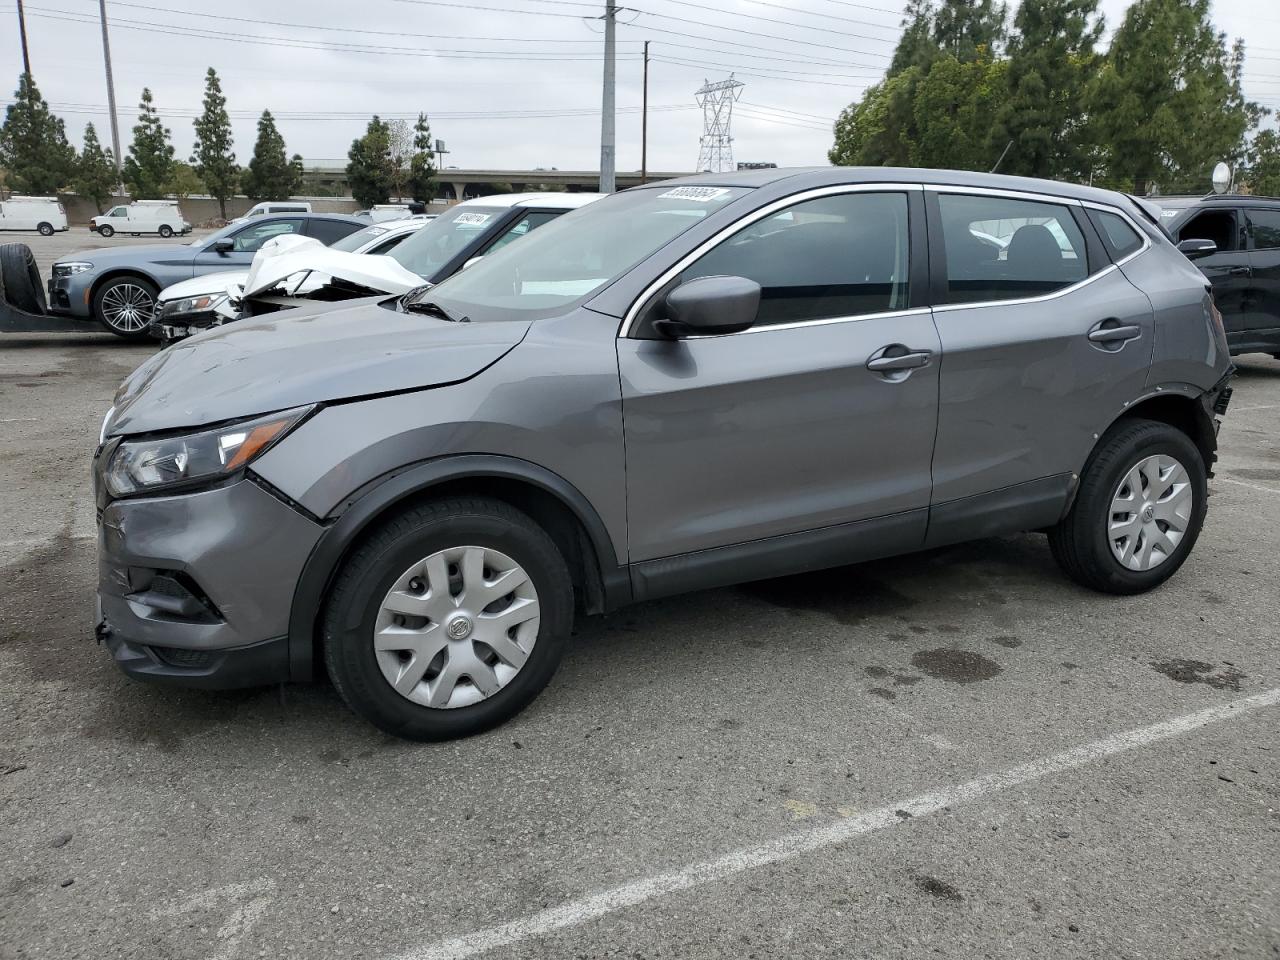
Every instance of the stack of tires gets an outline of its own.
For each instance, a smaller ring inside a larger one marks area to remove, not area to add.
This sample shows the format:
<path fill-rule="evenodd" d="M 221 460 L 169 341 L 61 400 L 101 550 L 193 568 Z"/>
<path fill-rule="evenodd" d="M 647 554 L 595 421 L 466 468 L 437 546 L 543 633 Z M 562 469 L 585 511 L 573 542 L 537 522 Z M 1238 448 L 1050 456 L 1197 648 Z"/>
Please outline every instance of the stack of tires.
<path fill-rule="evenodd" d="M 47 312 L 45 291 L 34 256 L 27 245 L 19 243 L 0 244 L 0 298 L 11 307 L 28 314 L 43 315 Z"/>

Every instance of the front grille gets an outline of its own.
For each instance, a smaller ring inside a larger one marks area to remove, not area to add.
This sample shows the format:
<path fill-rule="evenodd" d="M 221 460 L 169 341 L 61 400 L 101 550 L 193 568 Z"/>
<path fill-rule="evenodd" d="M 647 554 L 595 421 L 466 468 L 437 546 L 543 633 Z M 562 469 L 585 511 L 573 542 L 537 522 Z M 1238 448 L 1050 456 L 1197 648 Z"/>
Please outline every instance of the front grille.
<path fill-rule="evenodd" d="M 207 651 L 155 646 L 151 648 L 157 657 L 168 665 L 195 669 L 209 666 L 213 659 L 214 655 Z"/>

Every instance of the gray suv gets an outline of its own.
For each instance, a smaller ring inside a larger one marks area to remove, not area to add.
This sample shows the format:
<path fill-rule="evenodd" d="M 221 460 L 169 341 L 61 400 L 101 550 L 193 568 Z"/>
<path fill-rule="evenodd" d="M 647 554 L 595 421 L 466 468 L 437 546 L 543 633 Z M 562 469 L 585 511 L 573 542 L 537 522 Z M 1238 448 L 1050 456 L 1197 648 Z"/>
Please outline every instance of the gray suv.
<path fill-rule="evenodd" d="M 128 675 L 213 688 L 309 679 L 326 671 L 350 707 L 387 732 L 429 740 L 471 734 L 508 719 L 540 693 L 565 652 L 574 616 L 686 591 L 840 565 L 1016 531 L 1043 531 L 1068 577 L 1101 591 L 1126 595 L 1155 588 L 1183 564 L 1200 533 L 1231 361 L 1205 279 L 1140 208 L 1121 194 L 1039 181 L 940 170 L 834 169 L 707 175 L 625 191 L 566 215 L 429 290 L 249 321 L 197 336 L 150 359 L 121 386 L 94 461 L 100 523 L 99 636 Z"/>

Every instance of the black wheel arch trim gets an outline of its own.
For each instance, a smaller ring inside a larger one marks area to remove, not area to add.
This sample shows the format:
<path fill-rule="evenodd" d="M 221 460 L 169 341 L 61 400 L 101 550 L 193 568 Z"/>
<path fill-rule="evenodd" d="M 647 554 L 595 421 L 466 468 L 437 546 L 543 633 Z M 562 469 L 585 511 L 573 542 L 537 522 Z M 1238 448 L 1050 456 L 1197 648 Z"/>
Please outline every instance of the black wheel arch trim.
<path fill-rule="evenodd" d="M 325 518 L 326 528 L 312 550 L 295 587 L 289 618 L 289 646 L 290 680 L 306 681 L 314 678 L 316 633 L 325 594 L 338 566 L 358 537 L 380 516 L 395 505 L 446 482 L 476 478 L 507 479 L 527 483 L 557 498 L 578 519 L 595 553 L 603 596 L 603 609 L 607 611 L 625 605 L 632 600 L 631 581 L 627 568 L 619 563 L 605 525 L 587 498 L 562 476 L 531 462 L 503 455 L 466 454 L 429 460 L 402 467 L 364 485 L 345 499 Z"/>

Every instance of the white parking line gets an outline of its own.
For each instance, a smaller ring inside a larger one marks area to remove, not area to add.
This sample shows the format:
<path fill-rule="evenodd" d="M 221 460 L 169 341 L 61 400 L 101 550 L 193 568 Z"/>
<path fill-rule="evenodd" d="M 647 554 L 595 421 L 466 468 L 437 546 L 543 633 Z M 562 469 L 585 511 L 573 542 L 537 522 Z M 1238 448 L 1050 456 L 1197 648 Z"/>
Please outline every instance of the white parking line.
<path fill-rule="evenodd" d="M 1265 410 L 1276 409 L 1280 408 L 1280 404 L 1264 404 L 1262 405 L 1256 405 L 1230 408 L 1230 413 L 1238 413 Z"/>
<path fill-rule="evenodd" d="M 400 955 L 398 960 L 458 960 L 585 923 L 675 892 L 727 879 L 741 873 L 799 857 L 883 829 L 909 822 L 900 812 L 916 818 L 1113 756 L 1190 732 L 1219 721 L 1280 704 L 1280 687 L 1249 697 L 1121 733 L 992 774 L 872 810 L 832 824 L 786 835 L 769 843 L 732 852 L 721 857 L 641 879 L 494 927 L 421 945 Z"/>
<path fill-rule="evenodd" d="M 27 417 L 23 418 L 10 418 L 0 419 L 0 423 L 34 422 L 37 422 L 39 418 L 31 417 Z"/>
<path fill-rule="evenodd" d="M 1241 486 L 1252 489 L 1256 491 L 1276 494 L 1280 494 L 1280 489 L 1274 488 L 1221 476 L 1214 477 L 1215 482 L 1219 482 Z"/>

